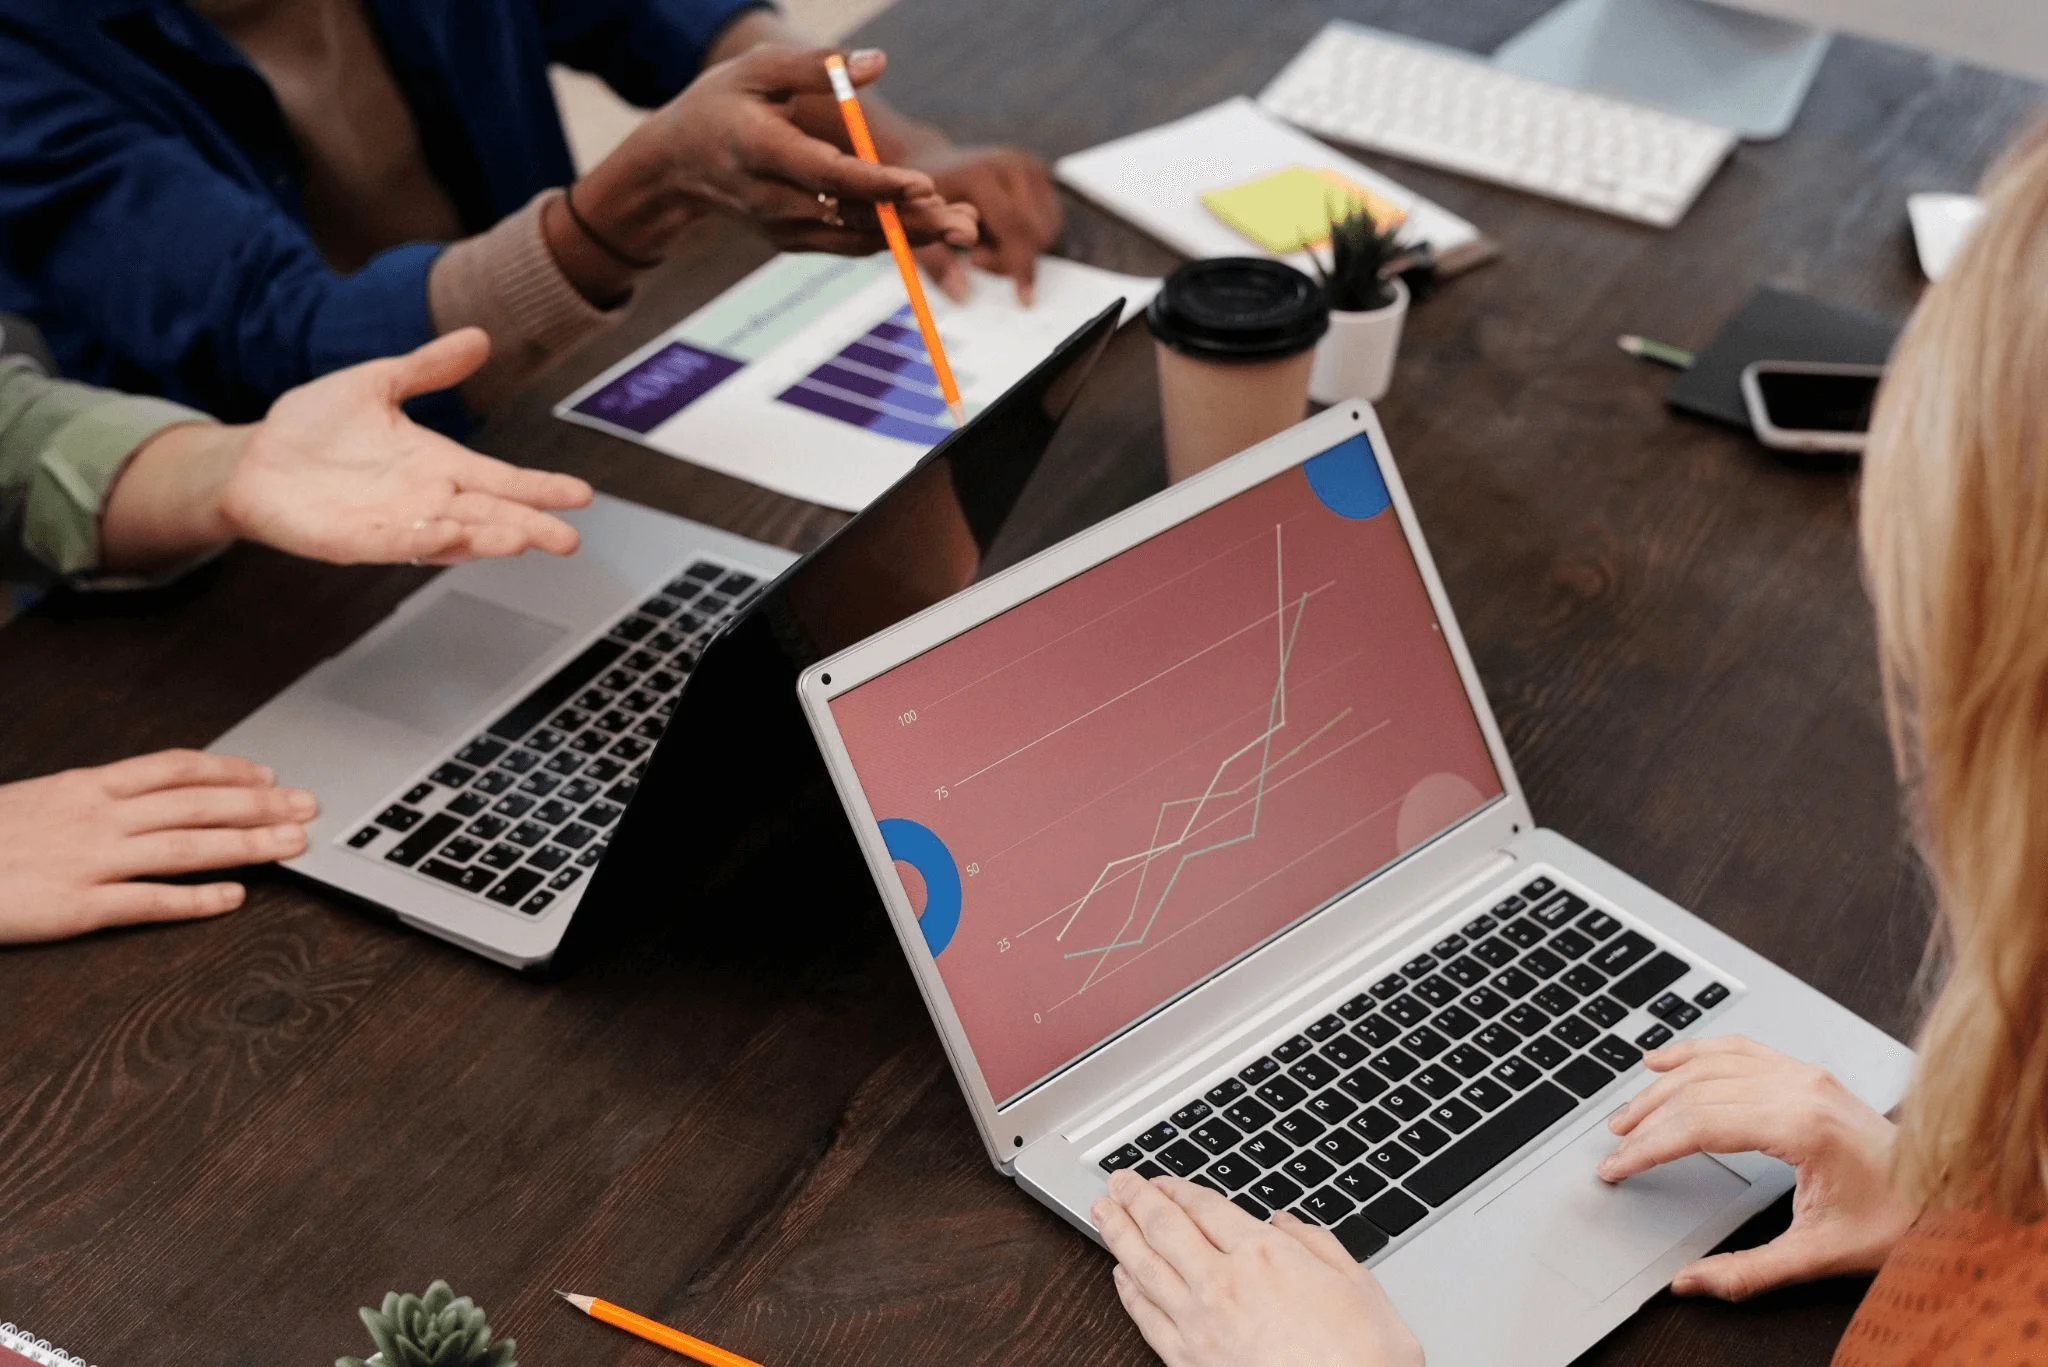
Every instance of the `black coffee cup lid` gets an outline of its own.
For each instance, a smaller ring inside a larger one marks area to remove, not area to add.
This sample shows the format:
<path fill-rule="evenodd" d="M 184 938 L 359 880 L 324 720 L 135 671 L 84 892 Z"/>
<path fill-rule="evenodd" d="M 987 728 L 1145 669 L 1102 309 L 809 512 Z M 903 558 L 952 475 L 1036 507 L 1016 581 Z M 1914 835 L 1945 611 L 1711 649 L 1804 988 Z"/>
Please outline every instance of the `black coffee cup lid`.
<path fill-rule="evenodd" d="M 1328 329 L 1328 306 L 1316 281 L 1284 262 L 1249 256 L 1196 260 L 1179 267 L 1165 281 L 1146 312 L 1148 325 L 1154 336 L 1169 347 L 1192 356 L 1229 361 L 1270 360 L 1298 354 L 1312 347 Z"/>

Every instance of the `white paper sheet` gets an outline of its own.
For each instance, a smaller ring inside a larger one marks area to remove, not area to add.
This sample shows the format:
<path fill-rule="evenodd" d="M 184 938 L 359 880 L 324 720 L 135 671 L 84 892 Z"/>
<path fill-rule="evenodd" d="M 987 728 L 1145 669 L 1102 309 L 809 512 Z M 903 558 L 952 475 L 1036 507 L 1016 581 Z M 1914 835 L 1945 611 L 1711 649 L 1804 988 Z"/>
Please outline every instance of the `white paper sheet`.
<path fill-rule="evenodd" d="M 847 511 L 859 510 L 909 470 L 951 427 L 898 274 L 887 253 L 864 259 L 785 253 L 565 400 L 555 414 L 792 496 Z M 1065 338 L 1122 296 L 1127 320 L 1147 305 L 1160 283 L 1053 258 L 1040 260 L 1035 306 L 1021 307 L 1009 280 L 976 271 L 969 301 L 960 306 L 929 290 L 933 312 L 971 418 L 1048 356 Z"/>

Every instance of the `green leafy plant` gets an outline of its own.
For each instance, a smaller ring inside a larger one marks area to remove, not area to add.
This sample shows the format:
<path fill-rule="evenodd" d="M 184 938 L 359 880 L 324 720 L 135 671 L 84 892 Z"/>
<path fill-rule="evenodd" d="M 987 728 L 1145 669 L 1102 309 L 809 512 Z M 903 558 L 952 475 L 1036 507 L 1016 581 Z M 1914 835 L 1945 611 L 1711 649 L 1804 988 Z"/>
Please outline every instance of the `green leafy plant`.
<path fill-rule="evenodd" d="M 380 1309 L 363 1307 L 359 1313 L 377 1348 L 369 1361 L 352 1357 L 339 1358 L 335 1367 L 517 1367 L 513 1339 L 493 1342 L 485 1312 L 466 1297 L 457 1298 L 447 1282 L 436 1279 L 423 1294 L 387 1293 Z"/>
<path fill-rule="evenodd" d="M 1386 278 L 1390 267 L 1405 254 L 1396 239 L 1399 225 L 1382 230 L 1368 207 L 1354 199 L 1329 206 L 1331 265 L 1327 270 L 1313 249 L 1308 250 L 1330 309 L 1340 312 L 1365 312 L 1393 303 L 1394 293 Z"/>

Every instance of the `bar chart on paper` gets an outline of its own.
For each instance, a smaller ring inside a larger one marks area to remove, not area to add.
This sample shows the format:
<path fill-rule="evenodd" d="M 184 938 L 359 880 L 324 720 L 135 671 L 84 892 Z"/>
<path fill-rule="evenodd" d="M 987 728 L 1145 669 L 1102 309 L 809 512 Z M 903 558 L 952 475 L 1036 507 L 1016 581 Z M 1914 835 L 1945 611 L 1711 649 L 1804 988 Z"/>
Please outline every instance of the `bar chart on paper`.
<path fill-rule="evenodd" d="M 863 259 L 796 253 L 781 255 L 565 400 L 555 414 L 801 499 L 858 511 L 954 429 L 895 269 L 887 253 Z M 1159 283 L 1048 257 L 1040 263 L 1036 304 L 1024 308 L 1009 282 L 977 271 L 965 304 L 933 296 L 933 310 L 971 418 L 1054 351 L 1066 337 L 1122 297 L 1127 319 L 1147 303 Z"/>
<path fill-rule="evenodd" d="M 833 710 L 922 929 L 996 1096 L 1012 1095 L 1174 997 L 1500 792 L 1483 738 L 1362 438 L 1358 450 L 1328 453 L 1358 478 L 1290 471 L 835 699 Z"/>

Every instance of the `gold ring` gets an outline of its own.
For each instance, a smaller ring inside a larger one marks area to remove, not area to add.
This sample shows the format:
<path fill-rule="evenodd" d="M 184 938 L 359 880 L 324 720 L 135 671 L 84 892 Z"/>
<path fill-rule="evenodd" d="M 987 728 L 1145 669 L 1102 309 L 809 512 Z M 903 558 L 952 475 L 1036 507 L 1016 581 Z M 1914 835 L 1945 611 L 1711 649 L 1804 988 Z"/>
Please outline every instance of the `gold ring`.
<path fill-rule="evenodd" d="M 823 211 L 823 219 L 827 225 L 835 227 L 845 227 L 845 221 L 839 211 L 839 199 L 824 192 L 817 192 L 816 198 Z"/>

